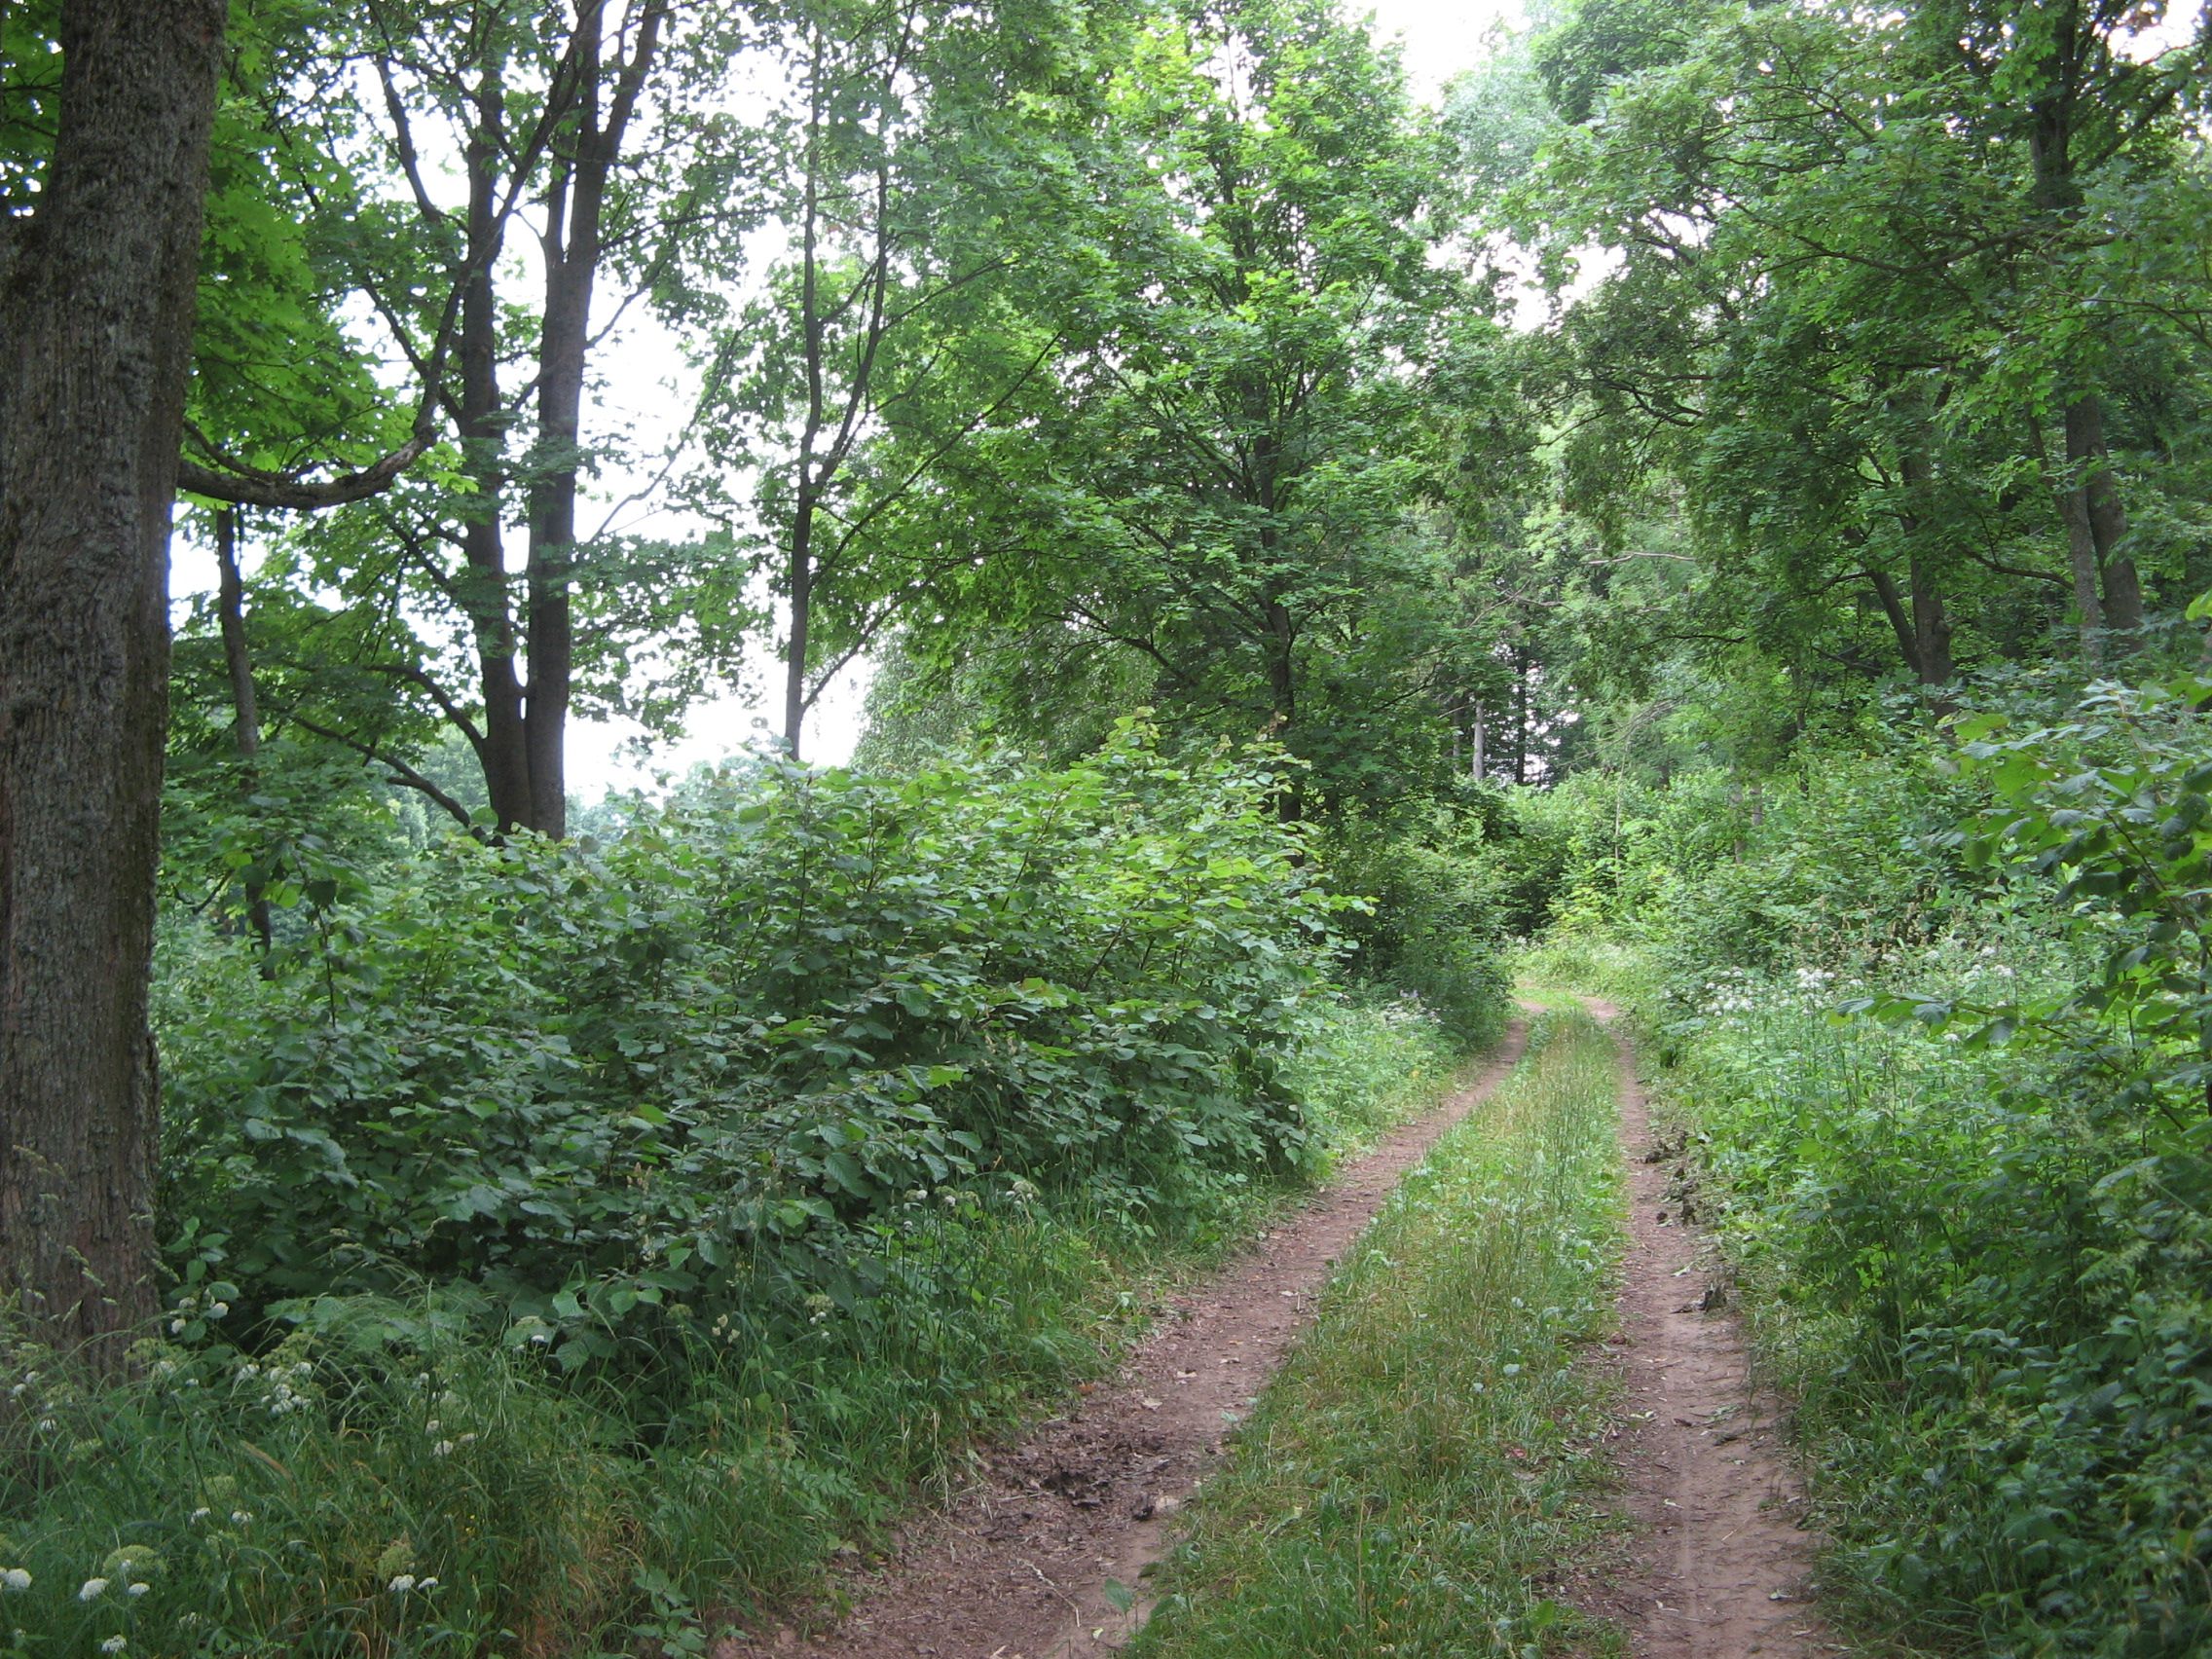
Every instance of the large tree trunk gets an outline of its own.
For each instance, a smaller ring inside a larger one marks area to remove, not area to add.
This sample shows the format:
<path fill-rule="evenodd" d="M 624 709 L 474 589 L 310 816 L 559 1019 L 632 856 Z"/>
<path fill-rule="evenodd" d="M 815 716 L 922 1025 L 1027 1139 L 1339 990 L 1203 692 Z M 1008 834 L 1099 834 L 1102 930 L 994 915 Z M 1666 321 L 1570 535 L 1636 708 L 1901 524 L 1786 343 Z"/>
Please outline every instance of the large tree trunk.
<path fill-rule="evenodd" d="M 166 560 L 189 356 L 207 150 L 225 15 L 223 0 L 73 0 L 59 9 L 63 66 L 55 151 L 34 213 L 0 232 L 0 1296 L 34 1314 L 58 1341 L 91 1341 L 94 1359 L 114 1363 L 125 1332 L 153 1312 L 151 1208 L 158 1115 L 158 1080 L 147 1015 L 167 678 Z"/>

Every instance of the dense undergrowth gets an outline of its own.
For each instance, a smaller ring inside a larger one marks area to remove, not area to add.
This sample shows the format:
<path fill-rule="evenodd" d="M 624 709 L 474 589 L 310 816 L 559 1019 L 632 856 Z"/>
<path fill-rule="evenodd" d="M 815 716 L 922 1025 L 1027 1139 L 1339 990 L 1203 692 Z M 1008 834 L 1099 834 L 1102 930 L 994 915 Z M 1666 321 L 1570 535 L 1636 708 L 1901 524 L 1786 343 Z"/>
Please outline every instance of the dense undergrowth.
<path fill-rule="evenodd" d="M 1616 839 L 1610 801 L 1554 799 L 1540 810 L 1577 828 L 1579 868 L 1560 927 L 1536 952 L 1543 971 L 1633 1001 L 1725 1206 L 1725 1235 L 1752 1294 L 1763 1356 L 1797 1396 L 1824 1523 L 1836 1543 L 1826 1579 L 1852 1622 L 1934 1652 L 2147 1655 L 2203 1651 L 2212 1640 L 2212 1130 L 2206 1108 L 2207 741 L 2198 682 L 2164 687 L 2097 686 L 2077 703 L 1992 694 L 1983 713 L 1857 753 L 1819 753 L 1769 781 L 1755 819 L 1737 781 L 1714 773 L 1636 794 Z"/>
<path fill-rule="evenodd" d="M 1328 1288 L 1318 1316 L 1240 1431 L 1233 1462 L 1202 1491 L 1185 1545 L 1162 1570 L 1162 1598 L 1135 1651 L 1161 1659 L 1291 1659 L 1313 1654 L 1610 1652 L 1616 1637 L 1546 1593 L 1544 1585 L 1592 1535 L 1591 1492 L 1605 1481 L 1602 1388 L 1576 1354 L 1608 1325 L 1620 1198 L 1614 1129 L 1617 1075 L 1611 1041 L 1578 1011 L 1545 1014 L 1517 1074 L 1412 1171 Z"/>
<path fill-rule="evenodd" d="M 883 777 L 772 766 L 719 774 L 596 839 L 447 842 L 371 868 L 330 865 L 302 881 L 267 978 L 242 943 L 174 920 L 159 987 L 168 1107 L 162 1191 L 173 1304 L 129 1382 L 92 1389 L 55 1357 L 14 1347 L 17 1409 L 0 1418 L 0 1571 L 12 1572 L 0 1618 L 22 1652 L 388 1654 L 589 1651 L 596 1641 L 699 1647 L 716 1625 L 821 1587 L 820 1564 L 868 1537 L 971 1441 L 1095 1368 L 1144 1308 L 1148 1283 L 1208 1254 L 1332 1158 L 1430 1098 L 1496 1006 L 1491 965 L 1456 1012 L 1457 1031 L 1386 986 L 1339 987 L 1341 901 L 1275 806 L 1265 756 L 1171 760 L 1133 723 L 1095 757 L 1052 773 L 993 760 Z"/>

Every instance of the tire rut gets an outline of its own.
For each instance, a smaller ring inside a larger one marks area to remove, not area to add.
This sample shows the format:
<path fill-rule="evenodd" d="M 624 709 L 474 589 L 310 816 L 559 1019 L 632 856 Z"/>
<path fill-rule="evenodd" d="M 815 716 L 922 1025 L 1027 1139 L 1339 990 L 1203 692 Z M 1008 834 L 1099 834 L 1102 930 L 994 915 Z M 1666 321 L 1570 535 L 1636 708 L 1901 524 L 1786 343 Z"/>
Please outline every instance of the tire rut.
<path fill-rule="evenodd" d="M 1620 1069 L 1621 1138 L 1630 1177 L 1630 1218 L 1620 1298 L 1620 1331 L 1610 1344 L 1624 1385 L 1626 1419 L 1616 1449 L 1627 1513 L 1640 1525 L 1628 1572 L 1608 1584 L 1596 1607 L 1625 1623 L 1636 1659 L 1793 1659 L 1834 1649 L 1807 1596 L 1819 1540 L 1803 1529 L 1804 1492 L 1784 1443 L 1782 1402 L 1751 1377 L 1750 1351 L 1690 1196 L 1675 1181 L 1677 1152 L 1654 1138 L 1631 1045 L 1617 1023 L 1620 1011 L 1600 999 L 1584 998 L 1591 1014 L 1613 1029 Z"/>
<path fill-rule="evenodd" d="M 737 1639 L 717 1645 L 717 1659 L 779 1648 L 845 1659 L 1063 1659 L 1122 1646 L 1151 1611 L 1139 1578 L 1171 1543 L 1171 1517 L 1220 1458 L 1223 1442 L 1309 1321 L 1334 1262 L 1352 1244 L 1400 1180 L 1445 1133 L 1496 1088 L 1525 1051 L 1527 1027 L 1517 1019 L 1476 1081 L 1428 1115 L 1403 1125 L 1207 1281 L 1173 1299 L 1165 1315 L 1116 1375 L 1019 1442 L 987 1451 L 975 1481 L 906 1540 L 889 1568 L 846 1580 L 856 1604 L 844 1622 L 806 1639 L 788 1626 L 764 1641 Z M 1109 1583 L 1126 1587 L 1136 1599 L 1119 1606 Z"/>

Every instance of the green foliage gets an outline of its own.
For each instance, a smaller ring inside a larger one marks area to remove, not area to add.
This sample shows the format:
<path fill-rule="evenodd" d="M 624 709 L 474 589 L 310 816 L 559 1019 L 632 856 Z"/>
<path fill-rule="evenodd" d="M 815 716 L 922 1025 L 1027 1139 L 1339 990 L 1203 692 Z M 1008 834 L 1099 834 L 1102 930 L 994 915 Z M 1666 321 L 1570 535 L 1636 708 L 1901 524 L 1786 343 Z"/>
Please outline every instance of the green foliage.
<path fill-rule="evenodd" d="M 1073 1196 L 1140 1227 L 1164 1229 L 1258 1177 L 1303 1168 L 1313 1156 L 1304 1110 L 1279 1080 L 1328 959 L 1330 902 L 1292 861 L 1299 842 L 1271 810 L 1276 776 L 1265 756 L 1170 764 L 1133 725 L 1097 757 L 1054 774 L 985 761 L 891 780 L 775 766 L 717 775 L 608 844 L 448 841 L 372 893 L 326 904 L 276 981 L 250 985 L 220 956 L 185 961 L 166 982 L 169 1232 L 178 1263 L 216 1262 L 253 1303 L 302 1317 L 326 1288 L 393 1289 L 419 1276 L 484 1287 L 504 1320 L 535 1315 L 558 1333 L 563 1362 L 637 1365 L 670 1334 L 731 1310 L 755 1277 L 783 1275 L 849 1311 L 883 1292 L 884 1264 L 853 1242 L 916 1191 L 1007 1191 L 1010 1182 Z"/>
<path fill-rule="evenodd" d="M 2212 1274 L 2212 1118 L 2206 1115 L 2202 903 L 2207 854 L 2203 684 L 2185 674 L 2164 684 L 2095 683 L 2069 712 L 2035 684 L 1990 687 L 1991 714 L 1960 718 L 1938 745 L 1908 737 L 1876 755 L 1808 754 L 1790 773 L 1763 780 L 1761 822 L 1747 821 L 1743 791 L 1677 786 L 1655 803 L 1639 906 L 1605 911 L 1615 933 L 1644 940 L 1641 1004 L 1724 1200 L 1726 1236 L 1752 1288 L 1765 1351 L 1800 1395 L 1838 1582 L 1860 1616 L 1945 1649 L 1965 1639 L 1993 1653 L 2128 1655 L 2194 1651 L 2212 1639 L 2212 1329 L 2203 1288 Z"/>
<path fill-rule="evenodd" d="M 1415 997 L 1456 1034 L 1473 1045 L 1493 1038 L 1502 1021 L 1507 987 L 1499 949 L 1504 911 L 1479 811 L 1461 814 L 1440 807 L 1425 824 L 1409 825 L 1388 835 L 1352 817 L 1334 825 L 1324 844 L 1332 880 L 1343 891 L 1359 895 L 1368 902 L 1341 924 L 1355 947 L 1354 967 L 1366 979 Z"/>
<path fill-rule="evenodd" d="M 67 1360 L 13 1340 L 4 1357 L 20 1406 L 0 1422 L 0 1569 L 29 1574 L 0 1612 L 80 1648 L 125 1635 L 132 1651 L 466 1654 L 517 1641 L 555 1649 L 711 1641 L 710 1608 L 748 1618 L 822 1589 L 822 1563 L 879 1538 L 921 1480 L 1103 1360 L 1163 1272 L 1220 1245 L 1280 1190 L 1430 1102 L 1454 1075 L 1458 1045 L 1415 1006 L 1331 992 L 1333 901 L 1274 808 L 1280 760 L 1265 751 L 1174 763 L 1132 722 L 1097 756 L 1055 772 L 986 759 L 888 778 L 767 764 L 699 776 L 666 807 L 631 802 L 605 841 L 450 840 L 355 864 L 329 846 L 327 880 L 263 869 L 279 918 L 269 978 L 240 942 L 172 910 L 159 987 L 168 1098 L 165 1224 L 176 1289 L 130 1381 L 89 1389 Z"/>
<path fill-rule="evenodd" d="M 472 1654 L 520 1638 L 553 1651 L 669 1634 L 695 1642 L 707 1609 L 756 1610 L 818 1586 L 822 1562 L 890 1520 L 915 1482 L 977 1431 L 1094 1365 L 1118 1316 L 1105 1267 L 1082 1235 L 1019 1206 L 928 1203 L 887 1220 L 878 1249 L 891 1292 L 851 1316 L 823 1300 L 781 1332 L 728 1320 L 672 1339 L 663 1362 L 682 1382 L 672 1401 L 574 1388 L 542 1323 L 519 1322 L 499 1342 L 478 1335 L 499 1311 L 474 1293 L 320 1299 L 304 1327 L 274 1346 L 240 1350 L 206 1334 L 244 1323 L 222 1283 L 201 1282 L 179 1302 L 167 1337 L 141 1345 L 135 1380 L 89 1390 L 65 1357 L 12 1344 L 5 1357 L 21 1406 L 0 1422 L 0 1567 L 30 1575 L 5 1605 L 12 1623 L 81 1652 L 122 1634 L 134 1653 Z"/>

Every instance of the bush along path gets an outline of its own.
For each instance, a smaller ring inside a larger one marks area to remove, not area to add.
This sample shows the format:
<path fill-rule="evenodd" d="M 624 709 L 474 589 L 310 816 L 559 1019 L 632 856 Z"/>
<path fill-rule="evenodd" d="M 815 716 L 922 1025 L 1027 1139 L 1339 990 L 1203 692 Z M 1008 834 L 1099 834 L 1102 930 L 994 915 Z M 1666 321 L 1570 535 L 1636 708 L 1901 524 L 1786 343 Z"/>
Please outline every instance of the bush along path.
<path fill-rule="evenodd" d="M 887 1659 L 907 1655 L 1045 1659 L 1121 1645 L 1148 1613 L 1147 1571 L 1168 1547 L 1172 1518 L 1217 1463 L 1222 1445 L 1309 1319 L 1331 1266 L 1349 1250 L 1399 1182 L 1450 1129 L 1494 1091 L 1522 1055 L 1528 1033 L 1517 1021 L 1477 1080 L 1432 1112 L 1401 1126 L 1212 1279 L 1174 1299 L 1173 1310 L 1119 1373 L 1029 1437 L 988 1455 L 942 1513 L 918 1530 L 886 1571 L 848 1580 L 851 1615 L 805 1643 L 808 1653 Z M 801 1633 L 792 1627 L 720 1643 L 719 1656 L 796 1645 Z"/>
<path fill-rule="evenodd" d="M 1789 1659 L 1830 1649 L 1807 1601 L 1815 1541 L 1803 1529 L 1805 1495 L 1782 1442 L 1779 1401 L 1751 1378 L 1748 1345 L 1728 1306 L 1725 1277 L 1709 1272 L 1715 1259 L 1697 1223 L 1694 1190 L 1684 1183 L 1681 1151 L 1654 1133 L 1626 1035 L 1617 1035 L 1621 1137 L 1629 1171 L 1629 1229 L 1621 1277 L 1619 1332 L 1607 1342 L 1620 1359 L 1624 1430 L 1615 1447 L 1627 1513 L 1637 1524 L 1631 1567 L 1585 1604 L 1618 1615 L 1631 1634 L 1631 1652 L 1641 1659 Z M 1613 1005 L 1588 998 L 1590 1012 L 1611 1027 L 1619 1017 Z"/>

